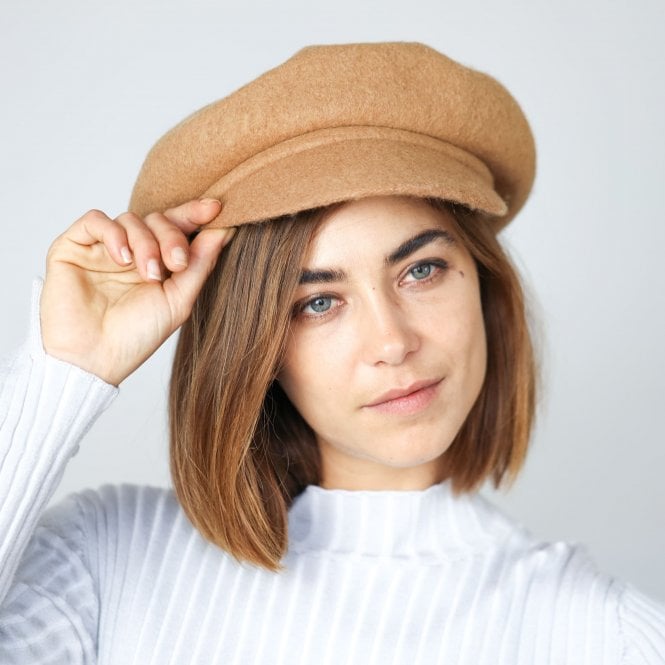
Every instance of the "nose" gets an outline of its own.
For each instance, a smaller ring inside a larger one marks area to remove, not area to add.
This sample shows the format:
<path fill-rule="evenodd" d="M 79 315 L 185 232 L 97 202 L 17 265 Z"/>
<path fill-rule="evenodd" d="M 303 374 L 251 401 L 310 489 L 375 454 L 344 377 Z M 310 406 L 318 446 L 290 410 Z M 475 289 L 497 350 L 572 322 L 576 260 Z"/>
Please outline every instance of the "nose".
<path fill-rule="evenodd" d="M 366 363 L 374 365 L 400 365 L 409 354 L 417 350 L 420 344 L 420 338 L 415 326 L 417 322 L 409 320 L 408 312 L 405 311 L 387 295 L 377 295 L 376 290 L 363 308 L 363 314 L 359 332 L 359 341 L 362 346 L 362 356 Z"/>

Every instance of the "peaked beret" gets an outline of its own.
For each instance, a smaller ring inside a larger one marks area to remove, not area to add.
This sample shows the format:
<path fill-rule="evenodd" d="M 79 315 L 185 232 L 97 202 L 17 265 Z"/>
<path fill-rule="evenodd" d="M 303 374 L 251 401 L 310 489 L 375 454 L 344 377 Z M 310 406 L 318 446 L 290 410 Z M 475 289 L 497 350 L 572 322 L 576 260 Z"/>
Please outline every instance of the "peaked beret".
<path fill-rule="evenodd" d="M 510 93 L 492 77 L 462 65 L 420 43 L 379 43 L 309 46 L 228 96 L 197 111 L 166 133 L 148 153 L 133 190 L 129 209 L 141 216 L 153 211 L 161 211 L 194 198 L 209 197 L 221 199 L 223 209 L 210 226 L 233 226 L 259 221 L 349 199 L 392 194 L 439 197 L 494 216 L 498 230 L 511 220 L 523 205 L 532 186 L 535 170 L 534 140 L 524 114 Z"/>

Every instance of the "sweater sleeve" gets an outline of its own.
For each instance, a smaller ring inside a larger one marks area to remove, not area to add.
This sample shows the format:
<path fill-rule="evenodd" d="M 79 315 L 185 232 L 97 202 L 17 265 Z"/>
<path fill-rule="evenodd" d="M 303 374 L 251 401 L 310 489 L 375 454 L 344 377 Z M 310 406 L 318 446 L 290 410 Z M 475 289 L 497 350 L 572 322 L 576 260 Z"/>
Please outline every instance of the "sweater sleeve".
<path fill-rule="evenodd" d="M 80 440 L 117 393 L 117 388 L 74 366 L 48 356 L 41 345 L 38 306 L 42 282 L 36 282 L 33 294 L 30 338 L 19 351 L 0 364 L 0 608 L 0 663 L 88 662 L 86 660 L 65 658 L 62 651 L 54 661 L 52 655 L 37 655 L 31 645 L 50 633 L 55 624 L 65 624 L 68 620 L 63 610 L 72 587 L 87 584 L 80 555 L 80 544 L 55 533 L 46 522 L 37 530 L 37 524 L 60 481 L 69 460 L 77 452 Z M 21 562 L 32 537 L 31 548 L 42 547 L 49 555 Z M 48 636 L 45 642 L 53 654 L 57 646 Z M 71 623 L 68 629 L 71 635 L 78 635 L 79 627 Z M 56 559 L 69 561 L 69 565 L 54 565 Z M 20 562 L 23 577 L 15 579 Z"/>
<path fill-rule="evenodd" d="M 73 665 L 93 665 L 97 660 L 97 638 L 99 618 L 99 590 L 94 568 L 94 559 L 88 555 L 91 545 L 86 529 L 85 517 L 77 495 L 72 495 L 54 507 L 50 508 L 41 516 L 15 573 L 13 581 L 0 610 L 0 662 L 4 665 L 55 665 L 66 663 Z"/>
<path fill-rule="evenodd" d="M 619 600 L 618 613 L 620 633 L 623 644 L 623 656 L 621 661 L 622 665 L 665 665 L 665 605 L 645 595 L 630 584 L 624 583 Z"/>

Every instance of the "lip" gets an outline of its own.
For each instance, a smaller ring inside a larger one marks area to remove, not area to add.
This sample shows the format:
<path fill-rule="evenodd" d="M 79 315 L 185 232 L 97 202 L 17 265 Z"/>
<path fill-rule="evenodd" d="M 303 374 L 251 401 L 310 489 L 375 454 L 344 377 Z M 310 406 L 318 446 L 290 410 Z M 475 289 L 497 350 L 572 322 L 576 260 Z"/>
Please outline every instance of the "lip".
<path fill-rule="evenodd" d="M 391 389 L 364 406 L 369 409 L 385 413 L 408 414 L 416 413 L 423 410 L 430 404 L 437 392 L 438 387 L 443 379 L 426 379 L 414 383 L 404 388 Z"/>

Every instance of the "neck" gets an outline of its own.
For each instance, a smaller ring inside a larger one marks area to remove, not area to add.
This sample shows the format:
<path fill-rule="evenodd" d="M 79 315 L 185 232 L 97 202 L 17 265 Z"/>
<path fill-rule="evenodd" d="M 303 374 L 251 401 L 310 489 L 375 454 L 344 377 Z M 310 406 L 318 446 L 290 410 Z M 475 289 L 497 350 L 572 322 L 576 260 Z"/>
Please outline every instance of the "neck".
<path fill-rule="evenodd" d="M 446 478 L 442 457 L 417 465 L 405 468 L 393 467 L 367 459 L 345 455 L 336 448 L 323 441 L 319 441 L 319 449 L 321 453 L 321 480 L 319 484 L 322 488 L 329 489 L 380 491 L 396 491 L 423 490 L 441 482 Z"/>

